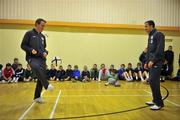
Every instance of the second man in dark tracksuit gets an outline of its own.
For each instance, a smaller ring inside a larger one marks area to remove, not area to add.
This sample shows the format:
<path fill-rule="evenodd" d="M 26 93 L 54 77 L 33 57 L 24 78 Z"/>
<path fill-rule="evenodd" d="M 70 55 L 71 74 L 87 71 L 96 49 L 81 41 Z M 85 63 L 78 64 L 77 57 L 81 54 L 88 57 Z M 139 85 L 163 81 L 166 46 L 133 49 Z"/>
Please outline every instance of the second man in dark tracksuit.
<path fill-rule="evenodd" d="M 45 36 L 41 33 L 45 27 L 46 21 L 40 18 L 36 20 L 35 24 L 35 28 L 25 33 L 23 40 L 21 44 L 21 48 L 26 52 L 26 59 L 28 63 L 32 69 L 32 70 L 36 75 L 38 79 L 37 82 L 34 97 L 35 102 L 42 103 L 43 101 L 41 97 L 42 88 L 44 87 L 47 90 L 53 91 L 53 86 L 47 81 L 46 72 L 46 59 L 48 52 L 45 48 L 46 48 L 46 41 Z"/>
<path fill-rule="evenodd" d="M 155 29 L 155 25 L 154 21 L 150 20 L 150 21 L 145 22 L 145 29 L 148 34 L 149 34 L 148 41 L 148 45 L 146 57 L 146 63 L 144 66 L 144 67 L 149 69 L 149 81 L 152 92 L 153 97 L 153 101 L 149 102 L 146 102 L 146 104 L 151 106 L 151 110 L 158 110 L 165 106 L 164 105 L 161 94 L 160 89 L 160 79 L 161 69 L 163 62 L 164 58 L 164 54 L 165 38 L 164 34 L 160 32 Z"/>

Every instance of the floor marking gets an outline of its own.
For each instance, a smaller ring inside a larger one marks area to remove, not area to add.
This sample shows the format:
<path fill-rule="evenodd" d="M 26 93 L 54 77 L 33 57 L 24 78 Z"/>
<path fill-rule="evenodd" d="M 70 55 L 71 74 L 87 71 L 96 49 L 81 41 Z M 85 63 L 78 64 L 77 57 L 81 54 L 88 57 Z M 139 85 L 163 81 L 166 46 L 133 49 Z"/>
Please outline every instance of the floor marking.
<path fill-rule="evenodd" d="M 31 109 L 35 104 L 36 102 L 34 100 L 30 107 L 28 107 L 28 109 L 23 113 L 19 119 L 19 120 L 23 120 L 23 119 Z M 40 94 L 43 95 L 45 91 L 44 91 Z"/>
<path fill-rule="evenodd" d="M 53 119 L 54 113 L 56 109 L 61 93 L 61 90 L 60 90 L 58 95 L 54 106 L 52 111 L 50 115 L 50 119 Z"/>

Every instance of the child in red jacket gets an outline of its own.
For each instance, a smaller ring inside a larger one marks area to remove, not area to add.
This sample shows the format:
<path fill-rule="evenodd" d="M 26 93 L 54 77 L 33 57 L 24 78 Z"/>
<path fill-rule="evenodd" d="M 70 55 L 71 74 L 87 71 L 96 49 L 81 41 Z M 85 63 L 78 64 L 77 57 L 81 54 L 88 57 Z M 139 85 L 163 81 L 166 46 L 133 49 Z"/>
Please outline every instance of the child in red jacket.
<path fill-rule="evenodd" d="M 2 83 L 10 82 L 12 79 L 12 77 L 14 73 L 14 71 L 10 63 L 7 63 L 5 68 L 4 69 L 2 73 L 3 77 Z"/>

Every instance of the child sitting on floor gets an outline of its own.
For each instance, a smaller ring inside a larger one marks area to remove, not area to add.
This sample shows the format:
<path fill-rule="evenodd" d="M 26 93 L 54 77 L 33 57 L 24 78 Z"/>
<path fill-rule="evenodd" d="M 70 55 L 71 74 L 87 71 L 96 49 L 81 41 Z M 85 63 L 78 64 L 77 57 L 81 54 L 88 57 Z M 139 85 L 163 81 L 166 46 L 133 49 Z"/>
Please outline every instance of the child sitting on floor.
<path fill-rule="evenodd" d="M 75 81 L 80 80 L 80 76 L 81 78 L 80 74 L 80 70 L 79 70 L 77 65 L 74 66 L 73 74 L 73 78 L 74 78 L 73 82 L 77 82 Z"/>
<path fill-rule="evenodd" d="M 90 73 L 86 65 L 85 65 L 81 74 L 82 82 L 87 82 L 85 81 L 89 82 L 90 80 Z"/>
<path fill-rule="evenodd" d="M 107 80 L 109 76 L 109 71 L 110 70 L 106 69 L 105 64 L 101 64 L 101 68 L 99 72 L 99 76 L 98 81 L 105 80 Z"/>

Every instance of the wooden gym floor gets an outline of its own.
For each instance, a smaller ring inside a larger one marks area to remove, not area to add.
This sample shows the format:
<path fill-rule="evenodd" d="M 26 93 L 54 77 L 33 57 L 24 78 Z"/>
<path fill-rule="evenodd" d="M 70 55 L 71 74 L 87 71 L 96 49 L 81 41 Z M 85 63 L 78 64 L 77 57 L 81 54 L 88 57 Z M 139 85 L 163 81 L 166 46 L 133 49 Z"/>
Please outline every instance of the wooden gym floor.
<path fill-rule="evenodd" d="M 151 111 L 144 103 L 152 99 L 149 86 L 140 82 L 129 82 L 121 81 L 121 87 L 108 86 L 104 86 L 105 81 L 99 83 L 94 81 L 87 83 L 80 83 L 82 82 L 73 83 L 69 81 L 65 82 L 51 82 L 55 88 L 53 92 L 47 91 L 43 91 L 42 95 L 45 102 L 44 104 L 40 104 L 32 102 L 34 92 L 35 84 L 34 82 L 23 83 L 5 84 L 0 84 L 0 120 L 15 119 L 54 119 L 87 120 L 180 120 L 180 82 L 168 81 L 161 83 L 164 86 L 169 90 L 169 97 L 165 101 L 165 106 L 162 110 L 158 111 Z M 166 94 L 165 89 L 161 88 L 163 98 Z"/>

